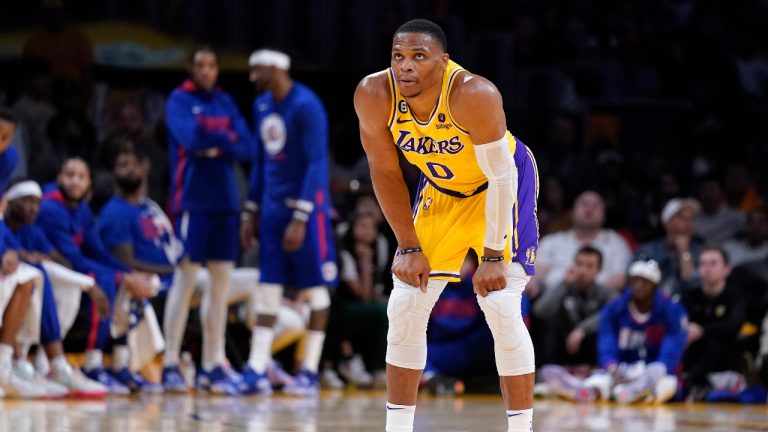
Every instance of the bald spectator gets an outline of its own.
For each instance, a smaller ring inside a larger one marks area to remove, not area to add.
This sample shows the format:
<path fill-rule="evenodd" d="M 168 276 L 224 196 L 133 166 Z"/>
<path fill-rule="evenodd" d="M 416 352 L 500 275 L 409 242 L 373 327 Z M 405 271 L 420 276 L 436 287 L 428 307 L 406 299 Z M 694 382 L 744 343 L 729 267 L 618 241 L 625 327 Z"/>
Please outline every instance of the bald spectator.
<path fill-rule="evenodd" d="M 665 232 L 665 237 L 642 244 L 638 248 L 636 255 L 639 259 L 651 259 L 658 262 L 662 277 L 660 288 L 665 294 L 672 295 L 679 294 L 681 281 L 692 285 L 698 283 L 695 262 L 702 244 L 700 240 L 694 236 L 694 218 L 701 208 L 697 200 L 689 198 L 673 198 L 667 202 L 662 210 L 661 219 Z"/>
<path fill-rule="evenodd" d="M 585 191 L 575 199 L 572 219 L 573 227 L 569 230 L 546 235 L 542 238 L 535 267 L 536 273 L 528 287 L 529 294 L 534 298 L 540 291 L 559 286 L 565 279 L 567 270 L 573 263 L 578 250 L 583 246 L 590 245 L 599 250 L 603 257 L 602 268 L 596 279 L 596 283 L 617 291 L 623 287 L 626 279 L 625 272 L 631 256 L 630 250 L 626 242 L 618 233 L 611 229 L 604 229 L 605 213 L 603 198 L 594 191 Z"/>

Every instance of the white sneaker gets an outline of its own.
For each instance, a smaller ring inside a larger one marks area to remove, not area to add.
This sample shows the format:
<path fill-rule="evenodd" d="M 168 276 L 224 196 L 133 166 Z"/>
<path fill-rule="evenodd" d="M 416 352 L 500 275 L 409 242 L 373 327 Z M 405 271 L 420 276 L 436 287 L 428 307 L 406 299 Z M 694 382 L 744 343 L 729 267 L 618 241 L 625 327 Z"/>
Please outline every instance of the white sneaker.
<path fill-rule="evenodd" d="M 331 368 L 324 368 L 320 375 L 320 380 L 322 387 L 336 390 L 343 389 L 345 385 L 336 372 Z"/>
<path fill-rule="evenodd" d="M 108 390 L 105 386 L 98 382 L 88 378 L 78 369 L 73 368 L 67 363 L 67 367 L 62 370 L 52 370 L 49 376 L 49 379 L 65 387 L 68 391 L 68 396 L 78 398 L 102 398 L 108 395 Z"/>
<path fill-rule="evenodd" d="M 11 365 L 7 366 L 0 366 L 0 387 L 2 387 L 8 397 L 26 399 L 37 399 L 46 397 L 45 389 L 41 386 L 37 385 L 33 382 L 25 379 L 17 374 Z"/>
<path fill-rule="evenodd" d="M 359 354 L 355 354 L 351 359 L 343 362 L 339 365 L 339 372 L 342 377 L 353 384 L 358 387 L 370 387 L 373 382 L 373 377 L 366 369 L 362 358 Z"/>
<path fill-rule="evenodd" d="M 69 393 L 68 389 L 60 384 L 47 379 L 37 372 L 33 365 L 28 360 L 16 360 L 14 366 L 14 373 L 21 378 L 38 386 L 44 390 L 47 398 L 60 398 L 64 397 Z"/>

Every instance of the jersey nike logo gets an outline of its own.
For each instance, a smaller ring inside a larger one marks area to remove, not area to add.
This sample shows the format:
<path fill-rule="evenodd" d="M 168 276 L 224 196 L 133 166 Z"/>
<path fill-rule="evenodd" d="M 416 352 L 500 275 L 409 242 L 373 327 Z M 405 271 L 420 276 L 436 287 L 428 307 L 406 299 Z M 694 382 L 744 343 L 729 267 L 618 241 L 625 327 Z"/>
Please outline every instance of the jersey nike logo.
<path fill-rule="evenodd" d="M 411 119 L 407 119 L 403 120 L 402 118 L 398 117 L 396 120 L 397 123 L 400 124 L 410 122 L 413 120 Z"/>

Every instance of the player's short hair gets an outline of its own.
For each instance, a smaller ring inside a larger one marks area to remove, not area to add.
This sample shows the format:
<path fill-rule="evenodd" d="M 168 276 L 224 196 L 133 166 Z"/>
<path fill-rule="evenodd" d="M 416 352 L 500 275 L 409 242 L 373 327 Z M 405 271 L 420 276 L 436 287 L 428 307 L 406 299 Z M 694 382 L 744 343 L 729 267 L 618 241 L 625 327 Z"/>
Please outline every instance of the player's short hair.
<path fill-rule="evenodd" d="M 209 45 L 204 44 L 196 47 L 192 50 L 188 58 L 188 62 L 191 64 L 193 63 L 196 55 L 201 52 L 208 52 L 213 54 L 216 60 L 216 63 L 219 64 L 220 62 L 220 57 L 218 52 L 214 48 Z"/>
<path fill-rule="evenodd" d="M 576 255 L 595 255 L 598 259 L 598 268 L 602 269 L 603 261 L 603 255 L 600 250 L 590 245 L 585 245 L 578 250 Z"/>
<path fill-rule="evenodd" d="M 18 124 L 18 120 L 15 114 L 9 109 L 2 107 L 0 107 L 0 120 L 4 120 L 14 124 Z"/>
<path fill-rule="evenodd" d="M 116 142 L 111 156 L 109 165 L 112 171 L 114 169 L 120 156 L 125 155 L 130 155 L 135 157 L 140 161 L 146 161 L 149 157 L 145 149 L 141 145 L 137 145 L 133 140 L 128 139 L 124 139 Z"/>
<path fill-rule="evenodd" d="M 714 244 L 710 244 L 703 246 L 699 252 L 699 257 L 706 252 L 715 252 L 720 254 L 722 258 L 725 265 L 728 266 L 730 265 L 730 258 L 726 250 L 722 247 L 718 245 Z"/>
<path fill-rule="evenodd" d="M 92 179 L 92 168 L 89 162 L 82 157 L 77 155 L 73 155 L 71 156 L 67 156 L 62 162 L 59 169 L 58 174 L 60 174 L 63 172 L 64 168 L 69 162 L 74 161 L 79 161 L 83 163 L 86 167 L 88 172 L 88 176 Z"/>
<path fill-rule="evenodd" d="M 416 33 L 427 34 L 440 43 L 444 52 L 447 52 L 447 39 L 444 32 L 440 26 L 430 20 L 424 19 L 413 19 L 401 25 L 395 32 L 393 36 L 402 33 Z"/>

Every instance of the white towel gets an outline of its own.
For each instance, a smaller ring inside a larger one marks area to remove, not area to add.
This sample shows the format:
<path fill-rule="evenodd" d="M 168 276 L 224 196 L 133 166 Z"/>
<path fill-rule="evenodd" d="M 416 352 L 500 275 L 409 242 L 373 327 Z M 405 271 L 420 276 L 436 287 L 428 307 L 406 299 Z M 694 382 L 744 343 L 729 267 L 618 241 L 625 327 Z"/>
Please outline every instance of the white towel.
<path fill-rule="evenodd" d="M 120 285 L 114 307 L 113 316 L 110 327 L 112 337 L 117 338 L 127 334 L 127 342 L 130 354 L 129 368 L 133 371 L 139 370 L 165 348 L 164 338 L 155 313 L 150 303 L 146 300 L 133 299 L 124 287 Z"/>

